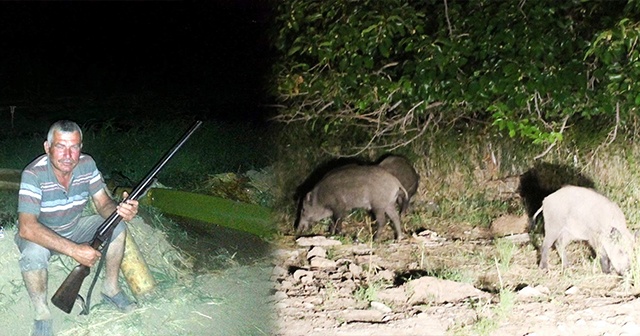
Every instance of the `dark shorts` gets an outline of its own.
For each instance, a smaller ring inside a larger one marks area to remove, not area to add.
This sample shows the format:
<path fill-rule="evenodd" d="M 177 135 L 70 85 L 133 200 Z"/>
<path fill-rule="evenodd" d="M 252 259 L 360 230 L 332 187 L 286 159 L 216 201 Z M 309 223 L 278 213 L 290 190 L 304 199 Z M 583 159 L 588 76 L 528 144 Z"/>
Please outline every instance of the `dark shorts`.
<path fill-rule="evenodd" d="M 16 233 L 15 241 L 21 253 L 19 264 L 22 272 L 43 269 L 48 269 L 49 260 L 52 255 L 57 253 L 32 242 L 22 239 Z M 65 237 L 77 243 L 87 243 L 92 240 L 99 226 L 105 221 L 100 215 L 93 215 L 81 218 L 71 234 Z M 120 221 L 113 232 L 111 241 L 124 232 L 126 226 L 124 222 Z"/>

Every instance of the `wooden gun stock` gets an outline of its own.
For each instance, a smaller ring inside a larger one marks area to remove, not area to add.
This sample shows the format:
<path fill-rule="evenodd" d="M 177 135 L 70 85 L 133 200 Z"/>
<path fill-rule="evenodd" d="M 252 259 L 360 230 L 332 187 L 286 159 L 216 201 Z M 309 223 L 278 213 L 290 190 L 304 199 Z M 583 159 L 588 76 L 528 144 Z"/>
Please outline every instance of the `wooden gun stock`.
<path fill-rule="evenodd" d="M 51 300 L 52 303 L 66 313 L 70 313 L 77 298 L 83 282 L 90 272 L 90 268 L 82 265 L 77 265 L 71 272 L 53 296 Z M 173 147 L 156 165 L 140 183 L 136 187 L 124 201 L 129 200 L 136 200 L 144 194 L 151 185 L 155 177 L 159 172 L 189 138 L 202 123 L 202 121 L 196 121 L 192 126 Z M 93 248 L 100 251 L 105 241 L 109 240 L 115 227 L 120 222 L 121 218 L 115 210 L 100 226 L 97 230 L 90 244 Z"/>
<path fill-rule="evenodd" d="M 54 305 L 66 313 L 70 313 L 77 298 L 84 280 L 90 273 L 90 268 L 83 265 L 77 265 L 70 273 L 55 293 L 51 300 Z"/>

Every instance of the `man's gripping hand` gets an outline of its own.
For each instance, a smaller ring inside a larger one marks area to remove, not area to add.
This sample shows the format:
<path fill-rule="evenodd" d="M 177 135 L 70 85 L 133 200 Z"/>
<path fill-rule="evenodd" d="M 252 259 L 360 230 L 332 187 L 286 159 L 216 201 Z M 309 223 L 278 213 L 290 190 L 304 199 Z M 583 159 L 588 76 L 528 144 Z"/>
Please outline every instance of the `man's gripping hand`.
<path fill-rule="evenodd" d="M 101 256 L 101 253 L 87 244 L 78 244 L 73 247 L 69 255 L 71 257 L 81 264 L 88 267 L 93 267 L 98 260 Z"/>
<path fill-rule="evenodd" d="M 137 215 L 138 211 L 138 205 L 139 205 L 137 200 L 126 200 L 117 205 L 116 210 L 118 215 L 122 217 L 124 221 L 129 221 L 133 219 Z M 128 193 L 125 191 L 123 194 L 123 199 L 127 199 Z"/>

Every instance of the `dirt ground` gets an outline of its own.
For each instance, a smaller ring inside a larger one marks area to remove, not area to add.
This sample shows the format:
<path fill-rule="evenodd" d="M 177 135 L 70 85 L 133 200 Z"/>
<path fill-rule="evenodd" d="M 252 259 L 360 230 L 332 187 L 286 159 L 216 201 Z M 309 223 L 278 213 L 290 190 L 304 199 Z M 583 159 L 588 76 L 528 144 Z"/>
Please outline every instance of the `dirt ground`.
<path fill-rule="evenodd" d="M 145 257 L 157 284 L 151 293 L 137 298 L 139 308 L 130 314 L 123 314 L 100 301 L 101 278 L 97 283 L 92 296 L 92 308 L 89 315 L 79 316 L 80 306 L 76 305 L 69 315 L 51 305 L 56 335 L 213 335 L 273 335 L 274 317 L 270 294 L 272 285 L 269 279 L 272 265 L 267 259 L 256 256 L 253 262 L 237 262 L 230 267 L 214 271 L 193 270 L 189 260 L 183 259 L 178 251 L 166 242 L 164 235 L 157 230 L 152 229 L 136 218 L 130 226 L 142 253 Z M 0 242 L 0 307 L 1 335 L 29 335 L 32 329 L 33 311 L 22 281 L 17 261 L 19 254 L 14 242 L 15 228 L 8 228 Z M 49 297 L 69 273 L 67 267 L 75 267 L 73 260 L 54 257 L 50 266 Z M 85 280 L 80 294 L 86 294 L 95 270 Z M 123 287 L 131 294 L 124 282 Z"/>
<path fill-rule="evenodd" d="M 571 244 L 569 254 L 575 264 L 562 272 L 557 254 L 553 252 L 549 272 L 543 272 L 537 268 L 537 254 L 525 234 L 494 240 L 491 233 L 461 225 L 451 228 L 441 228 L 441 232 L 425 231 L 399 242 L 388 241 L 381 243 L 341 243 L 342 238 L 334 239 L 321 236 L 303 237 L 294 242 L 293 236 L 275 252 L 276 267 L 272 276 L 276 291 L 277 335 L 557 335 L 640 335 L 640 301 L 627 278 L 604 274 L 600 271 L 598 262 L 593 260 L 587 247 L 578 243 Z M 513 247 L 509 256 L 506 248 L 496 248 L 497 244 Z"/>

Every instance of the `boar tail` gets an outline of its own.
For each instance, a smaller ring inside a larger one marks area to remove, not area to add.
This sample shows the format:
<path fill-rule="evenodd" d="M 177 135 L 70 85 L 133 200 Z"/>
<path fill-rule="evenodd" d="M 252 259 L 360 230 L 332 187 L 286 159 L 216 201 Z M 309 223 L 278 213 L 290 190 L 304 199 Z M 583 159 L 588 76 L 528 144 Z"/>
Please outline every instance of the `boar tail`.
<path fill-rule="evenodd" d="M 405 199 L 408 200 L 409 198 L 408 192 L 406 190 L 401 184 L 400 187 L 404 194 Z"/>
<path fill-rule="evenodd" d="M 409 197 L 408 193 L 405 188 L 401 185 L 399 187 L 402 191 L 402 193 L 398 193 L 397 196 L 396 202 L 400 207 L 400 213 L 402 214 L 406 213 L 407 210 L 409 205 Z"/>
<path fill-rule="evenodd" d="M 530 233 L 534 229 L 536 222 L 536 217 L 543 211 L 543 207 L 540 207 L 534 214 L 531 218 L 530 216 L 529 225 L 529 229 Z"/>

